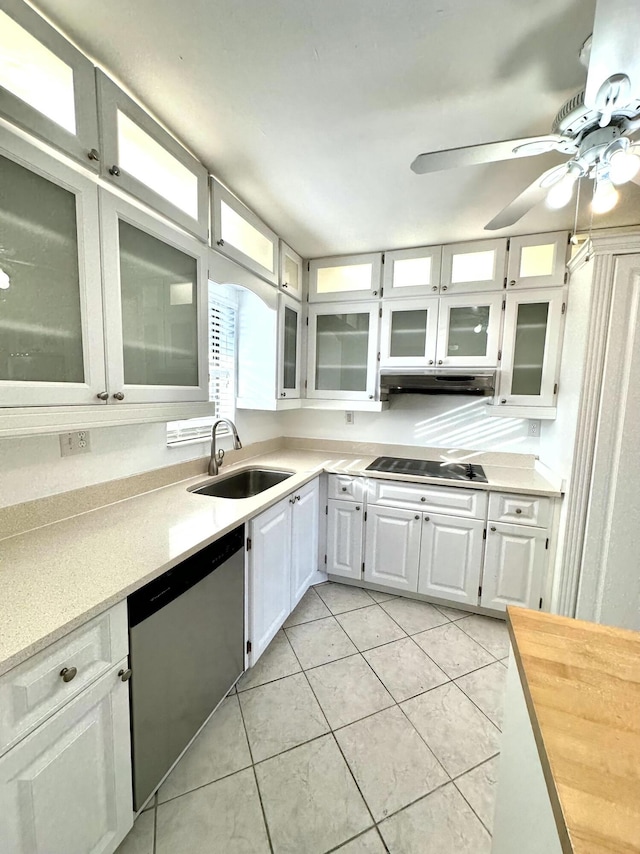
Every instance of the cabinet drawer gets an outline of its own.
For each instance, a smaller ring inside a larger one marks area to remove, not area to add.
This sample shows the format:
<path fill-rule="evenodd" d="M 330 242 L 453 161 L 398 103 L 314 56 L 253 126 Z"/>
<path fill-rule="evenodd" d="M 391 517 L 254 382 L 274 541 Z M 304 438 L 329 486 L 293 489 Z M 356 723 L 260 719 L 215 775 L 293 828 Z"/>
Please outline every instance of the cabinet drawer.
<path fill-rule="evenodd" d="M 551 499 L 547 497 L 504 493 L 491 493 L 489 500 L 489 517 L 490 521 L 504 522 L 527 525 L 538 527 L 548 527 L 551 520 Z"/>
<path fill-rule="evenodd" d="M 127 602 L 122 602 L 59 640 L 0 677 L 0 753 L 15 743 L 128 654 Z M 77 668 L 77 674 L 66 683 L 61 676 L 62 668 Z"/>
<path fill-rule="evenodd" d="M 487 492 L 453 487 L 441 487 L 429 484 L 423 484 L 376 479 L 370 479 L 369 503 L 386 506 L 402 507 L 469 518 L 485 519 L 487 502 Z"/>
<path fill-rule="evenodd" d="M 360 502 L 364 501 L 366 489 L 366 478 L 347 475 L 329 475 L 328 492 L 328 498 L 350 501 Z"/>

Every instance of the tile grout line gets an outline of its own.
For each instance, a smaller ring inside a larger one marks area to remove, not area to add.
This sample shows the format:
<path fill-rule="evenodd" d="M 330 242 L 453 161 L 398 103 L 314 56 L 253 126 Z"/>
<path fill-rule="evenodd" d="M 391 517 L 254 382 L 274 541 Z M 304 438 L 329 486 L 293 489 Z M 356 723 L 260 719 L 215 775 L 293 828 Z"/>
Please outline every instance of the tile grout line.
<path fill-rule="evenodd" d="M 263 802 L 262 795 L 257 777 L 254 759 L 248 732 L 239 696 L 236 693 L 240 715 L 242 722 L 250 758 L 253 775 L 259 800 L 269 848 L 271 854 L 274 854 L 274 851 Z"/>

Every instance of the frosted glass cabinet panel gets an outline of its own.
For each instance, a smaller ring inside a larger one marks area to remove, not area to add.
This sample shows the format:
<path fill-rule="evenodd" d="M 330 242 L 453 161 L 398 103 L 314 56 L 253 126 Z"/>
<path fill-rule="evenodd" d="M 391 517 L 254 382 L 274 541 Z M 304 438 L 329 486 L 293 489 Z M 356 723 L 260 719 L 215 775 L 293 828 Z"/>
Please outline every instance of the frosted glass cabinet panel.
<path fill-rule="evenodd" d="M 410 297 L 438 293 L 440 288 L 440 275 L 442 247 L 424 247 L 386 252 L 384 262 L 384 298 L 395 297 Z"/>
<path fill-rule="evenodd" d="M 281 294 L 279 298 L 279 318 L 278 377 L 278 397 L 283 398 L 300 398 L 301 347 L 301 318 L 302 310 L 300 304 L 287 295 Z"/>
<path fill-rule="evenodd" d="M 478 296 L 476 300 L 464 295 L 440 299 L 436 361 L 437 366 L 448 367 L 474 367 L 497 366 L 501 327 L 503 294 L 484 294 Z"/>
<path fill-rule="evenodd" d="M 40 406 L 71 403 L 99 403 L 97 396 L 105 387 L 98 225 L 97 190 L 94 184 L 25 142 L 10 139 L 11 148 L 0 148 L 0 406 Z"/>
<path fill-rule="evenodd" d="M 103 221 L 103 256 L 107 342 L 109 357 L 109 387 L 114 401 L 147 402 L 208 400 L 208 380 L 206 344 L 207 279 L 205 246 L 106 193 L 101 193 L 101 206 Z"/>
<path fill-rule="evenodd" d="M 566 289 L 551 290 L 542 289 L 509 293 L 506 300 L 505 326 L 502 367 L 498 400 L 500 405 L 554 406 L 556 401 L 556 387 L 566 303 Z"/>
<path fill-rule="evenodd" d="M 284 290 L 290 296 L 298 300 L 302 300 L 303 294 L 303 259 L 293 250 L 284 241 L 280 240 L 280 273 L 279 280 L 280 288 Z"/>
<path fill-rule="evenodd" d="M 506 255 L 507 243 L 506 239 L 498 239 L 443 246 L 440 293 L 462 293 L 499 290 L 503 290 L 506 267 Z"/>
<path fill-rule="evenodd" d="M 381 285 L 382 253 L 375 253 L 366 255 L 340 256 L 309 261 L 309 301 L 314 302 L 344 300 L 364 300 L 379 296 Z"/>
<path fill-rule="evenodd" d="M 566 282 L 567 275 L 566 266 L 569 248 L 568 231 L 545 234 L 511 238 L 510 242 L 507 278 L 509 289 L 515 288 L 562 287 Z"/>
<path fill-rule="evenodd" d="M 104 178 L 135 196 L 201 239 L 206 240 L 208 231 L 208 176 L 206 168 L 201 164 L 166 131 L 99 69 L 96 73 L 102 137 L 102 173 Z"/>
<path fill-rule="evenodd" d="M 438 301 L 437 297 L 418 300 L 408 300 L 388 302 L 383 303 L 381 331 L 381 364 L 389 366 L 433 366 L 435 362 L 437 333 Z"/>
<path fill-rule="evenodd" d="M 366 400 L 375 398 L 377 355 L 377 326 L 378 312 L 377 305 L 346 304 L 327 306 L 312 306 L 309 311 L 309 381 L 308 396 L 327 399 Z"/>
<path fill-rule="evenodd" d="M 0 16 L 0 114 L 61 149 L 90 168 L 98 168 L 98 162 L 88 158 L 90 150 L 99 148 L 95 79 L 94 68 L 91 62 L 22 0 L 3 0 Z"/>

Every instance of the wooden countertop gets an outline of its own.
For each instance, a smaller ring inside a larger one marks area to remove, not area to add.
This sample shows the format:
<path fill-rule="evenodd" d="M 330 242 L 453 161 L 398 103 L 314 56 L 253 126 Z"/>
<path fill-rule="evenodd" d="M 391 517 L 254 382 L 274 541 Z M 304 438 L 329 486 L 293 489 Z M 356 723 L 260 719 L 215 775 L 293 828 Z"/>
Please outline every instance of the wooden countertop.
<path fill-rule="evenodd" d="M 509 630 L 563 851 L 567 854 L 640 854 L 640 632 L 627 631 L 529 610 L 509 607 L 508 613 Z"/>

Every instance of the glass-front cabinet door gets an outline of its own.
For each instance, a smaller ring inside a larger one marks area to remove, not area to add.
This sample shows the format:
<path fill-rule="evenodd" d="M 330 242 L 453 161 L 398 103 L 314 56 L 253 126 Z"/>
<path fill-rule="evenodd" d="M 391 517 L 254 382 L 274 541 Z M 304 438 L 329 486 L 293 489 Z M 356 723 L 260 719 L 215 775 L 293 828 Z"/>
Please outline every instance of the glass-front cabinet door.
<path fill-rule="evenodd" d="M 475 299 L 467 295 L 440 298 L 436 360 L 437 367 L 497 367 L 502 317 L 503 294 L 481 294 Z"/>
<path fill-rule="evenodd" d="M 280 240 L 280 261 L 279 282 L 280 288 L 284 290 L 287 294 L 297 300 L 301 301 L 303 297 L 303 259 L 293 250 L 284 241 Z"/>
<path fill-rule="evenodd" d="M 101 403 L 105 390 L 104 345 L 100 273 L 98 198 L 95 184 L 26 142 L 13 137 L 5 140 L 0 150 L 0 405 L 6 407 Z"/>
<path fill-rule="evenodd" d="M 300 397 L 301 343 L 301 307 L 299 303 L 282 293 L 279 298 L 278 331 L 278 398 L 296 399 Z"/>
<path fill-rule="evenodd" d="M 381 283 L 382 253 L 372 253 L 363 255 L 341 256 L 311 260 L 309 264 L 309 302 L 334 302 L 338 300 L 366 300 L 380 296 Z"/>
<path fill-rule="evenodd" d="M 568 257 L 569 245 L 568 232 L 564 231 L 545 234 L 510 238 L 507 278 L 507 289 L 518 288 L 561 287 L 566 283 L 567 277 L 566 265 Z"/>
<path fill-rule="evenodd" d="M 442 247 L 436 246 L 389 251 L 385 253 L 384 262 L 384 298 L 397 297 L 410 298 L 416 296 L 430 295 L 437 294 L 440 289 L 440 278 Z"/>
<path fill-rule="evenodd" d="M 315 398 L 354 400 L 374 400 L 376 391 L 378 303 L 346 303 L 309 307 L 308 397 Z"/>
<path fill-rule="evenodd" d="M 495 239 L 443 246 L 440 293 L 463 293 L 503 290 L 506 271 L 507 239 Z"/>
<path fill-rule="evenodd" d="M 499 405 L 554 406 L 556 402 L 557 386 L 557 377 L 562 340 L 563 325 L 566 308 L 566 291 L 542 289 L 507 294 L 502 366 L 498 399 Z"/>
<path fill-rule="evenodd" d="M 103 264 L 110 402 L 144 403 L 149 402 L 198 401 L 208 400 L 207 333 L 207 250 L 204 245 L 105 192 L 100 197 L 103 232 Z"/>
<path fill-rule="evenodd" d="M 438 322 L 438 307 L 439 301 L 437 297 L 418 300 L 398 300 L 383 303 L 381 327 L 381 365 L 410 367 L 431 366 L 435 365 Z"/>

